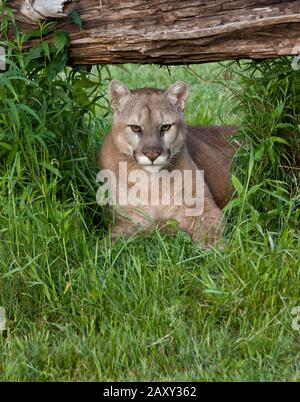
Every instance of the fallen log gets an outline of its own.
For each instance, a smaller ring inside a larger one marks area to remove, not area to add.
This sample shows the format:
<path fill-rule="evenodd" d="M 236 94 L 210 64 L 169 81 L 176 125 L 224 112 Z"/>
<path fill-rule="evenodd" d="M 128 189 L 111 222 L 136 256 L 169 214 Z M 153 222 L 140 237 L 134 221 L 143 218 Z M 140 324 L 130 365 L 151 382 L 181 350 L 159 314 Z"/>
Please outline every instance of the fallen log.
<path fill-rule="evenodd" d="M 20 28 L 25 31 L 33 28 L 39 20 L 46 18 L 59 18 L 57 28 L 68 31 L 70 38 L 70 64 L 125 63 L 135 63 L 182 64 L 245 58 L 262 59 L 285 55 L 300 54 L 300 1 L 260 0 L 236 0 L 230 1 L 184 0 L 79 0 L 75 2 L 70 0 L 13 0 L 6 3 L 13 9 Z M 83 29 L 73 23 L 70 17 L 65 16 L 75 9 L 82 21 Z"/>

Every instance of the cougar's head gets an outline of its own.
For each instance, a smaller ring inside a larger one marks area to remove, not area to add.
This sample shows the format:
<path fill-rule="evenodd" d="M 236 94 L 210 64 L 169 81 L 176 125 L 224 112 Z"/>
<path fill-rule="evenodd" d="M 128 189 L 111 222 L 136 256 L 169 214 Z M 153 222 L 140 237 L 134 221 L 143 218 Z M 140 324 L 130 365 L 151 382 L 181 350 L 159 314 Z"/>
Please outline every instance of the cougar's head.
<path fill-rule="evenodd" d="M 185 141 L 185 126 L 183 112 L 185 103 L 187 96 L 187 85 L 183 82 L 177 82 L 166 91 L 148 88 L 133 90 L 131 91 L 119 81 L 113 79 L 109 86 L 109 94 L 113 111 L 113 123 L 112 134 L 114 142 L 120 152 L 135 159 L 137 163 L 147 171 L 150 172 L 160 171 L 162 168 L 167 167 L 170 163 L 182 149 Z"/>

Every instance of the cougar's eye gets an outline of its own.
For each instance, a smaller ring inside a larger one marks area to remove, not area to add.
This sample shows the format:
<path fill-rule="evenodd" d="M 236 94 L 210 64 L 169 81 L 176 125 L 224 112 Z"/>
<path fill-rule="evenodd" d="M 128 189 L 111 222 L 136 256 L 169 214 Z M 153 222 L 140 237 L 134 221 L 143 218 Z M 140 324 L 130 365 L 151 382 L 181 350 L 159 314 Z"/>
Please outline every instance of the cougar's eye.
<path fill-rule="evenodd" d="M 171 124 L 164 124 L 166 125 L 162 125 L 161 128 L 161 133 L 163 133 L 169 130 L 170 130 L 171 126 Z"/>
<path fill-rule="evenodd" d="M 131 125 L 129 126 L 134 133 L 141 133 L 142 131 L 142 130 L 141 126 L 137 125 Z"/>

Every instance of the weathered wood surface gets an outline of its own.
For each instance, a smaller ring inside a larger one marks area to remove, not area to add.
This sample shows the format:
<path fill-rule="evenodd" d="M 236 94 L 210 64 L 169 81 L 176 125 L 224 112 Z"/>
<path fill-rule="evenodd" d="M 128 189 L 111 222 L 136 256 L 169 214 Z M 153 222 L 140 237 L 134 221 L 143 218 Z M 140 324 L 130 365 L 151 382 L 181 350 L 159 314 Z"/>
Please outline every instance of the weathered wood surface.
<path fill-rule="evenodd" d="M 300 54 L 300 0 L 293 1 L 267 0 L 236 0 L 230 1 L 204 0 L 79 0 L 74 3 L 76 11 L 80 14 L 83 24 L 83 30 L 72 23 L 69 17 L 59 20 L 58 27 L 68 31 L 71 39 L 70 60 L 73 64 L 119 63 L 133 62 L 140 63 L 178 64 L 244 58 L 267 58 L 283 55 Z M 24 31 L 33 27 L 33 22 L 25 19 L 20 12 L 23 0 L 14 0 L 7 3 L 16 11 L 17 20 Z M 66 1 L 66 8 L 70 9 L 70 1 Z"/>
<path fill-rule="evenodd" d="M 18 15 L 25 21 L 36 21 L 45 19 L 50 18 L 62 18 L 68 15 L 70 11 L 73 7 L 74 2 L 71 0 L 22 0 L 20 9 L 18 11 Z"/>

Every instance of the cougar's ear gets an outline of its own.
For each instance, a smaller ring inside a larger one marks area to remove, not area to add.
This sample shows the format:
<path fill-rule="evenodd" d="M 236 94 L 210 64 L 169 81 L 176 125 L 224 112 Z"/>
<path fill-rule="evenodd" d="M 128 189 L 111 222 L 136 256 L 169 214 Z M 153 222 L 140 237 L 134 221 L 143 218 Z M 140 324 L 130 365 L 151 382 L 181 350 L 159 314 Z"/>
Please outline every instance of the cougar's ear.
<path fill-rule="evenodd" d="M 126 99 L 128 99 L 131 95 L 131 93 L 129 89 L 123 84 L 120 81 L 116 80 L 111 80 L 109 84 L 109 95 L 111 103 L 112 108 L 115 110 L 119 110 L 122 105 Z"/>
<path fill-rule="evenodd" d="M 183 111 L 185 106 L 185 104 L 188 94 L 188 86 L 185 82 L 179 81 L 178 81 L 165 92 L 165 93 L 174 105 L 177 105 L 181 111 Z"/>

